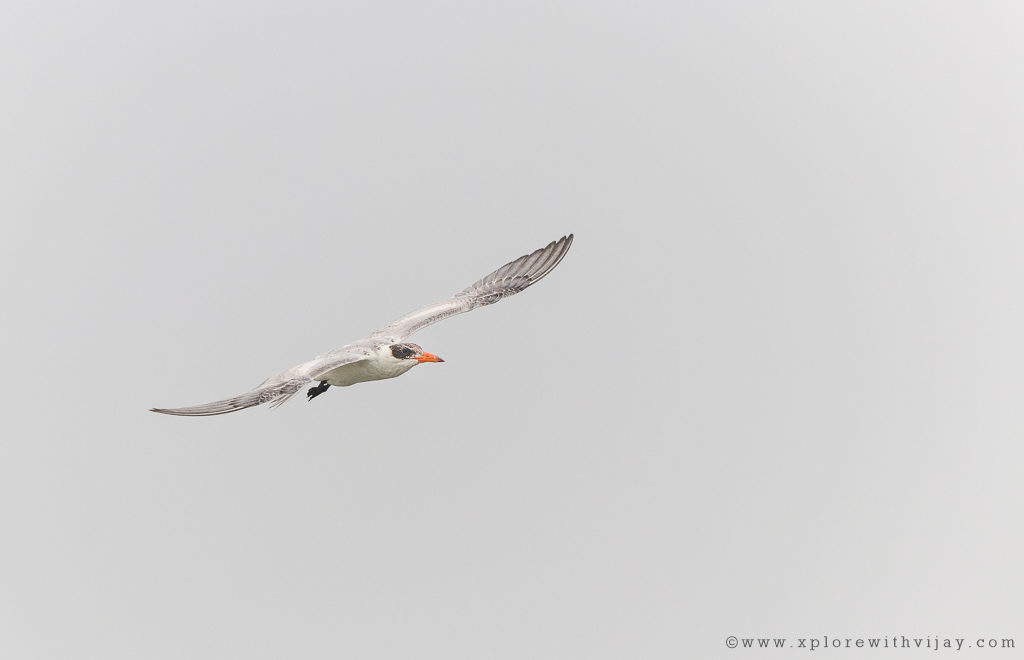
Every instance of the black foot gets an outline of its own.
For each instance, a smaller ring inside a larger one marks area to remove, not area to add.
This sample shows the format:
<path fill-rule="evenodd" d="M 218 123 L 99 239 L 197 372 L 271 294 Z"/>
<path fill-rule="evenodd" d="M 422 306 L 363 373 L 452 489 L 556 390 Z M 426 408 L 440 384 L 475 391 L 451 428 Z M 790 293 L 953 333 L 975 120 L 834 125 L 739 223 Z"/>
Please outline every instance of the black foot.
<path fill-rule="evenodd" d="M 322 381 L 318 386 L 310 388 L 307 392 L 308 400 L 311 401 L 312 399 L 326 391 L 330 386 L 330 385 Z"/>

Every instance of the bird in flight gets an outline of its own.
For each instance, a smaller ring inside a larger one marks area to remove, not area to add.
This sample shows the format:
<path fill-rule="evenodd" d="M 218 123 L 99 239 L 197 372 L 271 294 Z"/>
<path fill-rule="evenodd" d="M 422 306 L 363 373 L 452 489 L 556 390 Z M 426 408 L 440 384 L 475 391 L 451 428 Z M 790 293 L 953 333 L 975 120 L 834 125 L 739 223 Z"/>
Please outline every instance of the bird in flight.
<path fill-rule="evenodd" d="M 318 383 L 306 391 L 310 401 L 324 392 L 331 386 L 347 386 L 362 382 L 392 378 L 402 375 L 418 364 L 429 362 L 444 362 L 441 358 L 406 340 L 413 333 L 440 320 L 493 303 L 524 290 L 544 277 L 559 264 L 572 243 L 573 235 L 569 234 L 490 273 L 448 300 L 415 310 L 378 330 L 367 337 L 326 353 L 268 379 L 252 390 L 231 398 L 195 406 L 169 409 L 152 408 L 152 412 L 183 416 L 208 416 L 224 414 L 267 403 L 273 408 L 282 404 L 308 384 Z"/>

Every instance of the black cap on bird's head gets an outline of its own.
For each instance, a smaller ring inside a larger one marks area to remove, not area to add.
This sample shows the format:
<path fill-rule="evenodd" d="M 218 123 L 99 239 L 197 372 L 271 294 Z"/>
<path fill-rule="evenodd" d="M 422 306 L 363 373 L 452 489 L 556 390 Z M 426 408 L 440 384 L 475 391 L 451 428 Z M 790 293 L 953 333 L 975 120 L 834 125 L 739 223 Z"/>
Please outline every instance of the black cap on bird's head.
<path fill-rule="evenodd" d="M 428 362 L 444 362 L 444 360 L 433 354 L 424 352 L 419 345 L 411 343 L 397 343 L 390 346 L 392 356 L 398 359 L 407 359 L 414 360 L 419 363 Z"/>

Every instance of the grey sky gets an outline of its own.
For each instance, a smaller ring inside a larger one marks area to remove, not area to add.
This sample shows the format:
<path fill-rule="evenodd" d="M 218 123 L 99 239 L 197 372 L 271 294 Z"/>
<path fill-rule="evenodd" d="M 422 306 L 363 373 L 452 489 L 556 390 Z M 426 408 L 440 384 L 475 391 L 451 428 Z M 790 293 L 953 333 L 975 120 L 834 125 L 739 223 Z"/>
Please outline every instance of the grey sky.
<path fill-rule="evenodd" d="M 1024 223 L 1024 12 L 1017 3 L 818 2 L 588 3 L 47 3 L 11 4 L 0 13 L 2 260 L 7 409 L 0 452 L 0 658 L 725 658 L 725 636 L 971 635 L 1024 638 L 1020 622 L 1024 402 Z M 190 405 L 236 394 L 287 367 L 362 336 L 414 307 L 446 297 L 499 265 L 571 231 L 574 247 L 552 275 L 520 296 L 428 328 L 414 340 L 446 359 L 390 381 L 331 390 L 317 400 L 205 419 L 164 418 L 147 407 Z"/>

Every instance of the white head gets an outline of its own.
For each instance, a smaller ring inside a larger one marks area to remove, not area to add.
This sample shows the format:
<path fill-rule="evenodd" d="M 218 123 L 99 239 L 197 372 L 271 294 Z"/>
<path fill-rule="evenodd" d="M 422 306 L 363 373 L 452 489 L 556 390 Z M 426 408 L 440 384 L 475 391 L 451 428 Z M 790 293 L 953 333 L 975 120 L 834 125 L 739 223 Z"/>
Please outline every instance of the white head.
<path fill-rule="evenodd" d="M 401 364 L 410 364 L 410 367 L 420 363 L 429 362 L 444 362 L 444 360 L 433 354 L 425 352 L 419 345 L 412 343 L 402 342 L 385 346 L 380 349 L 385 359 L 396 361 Z"/>

